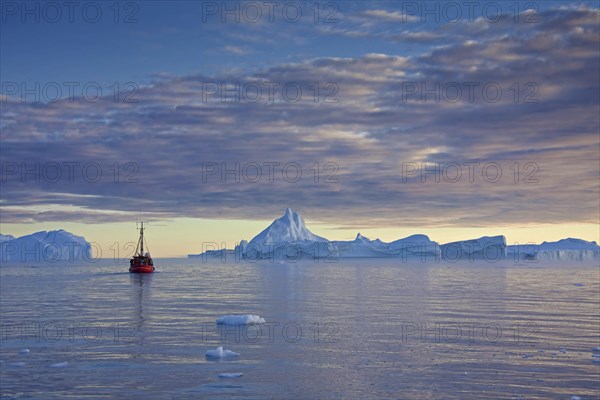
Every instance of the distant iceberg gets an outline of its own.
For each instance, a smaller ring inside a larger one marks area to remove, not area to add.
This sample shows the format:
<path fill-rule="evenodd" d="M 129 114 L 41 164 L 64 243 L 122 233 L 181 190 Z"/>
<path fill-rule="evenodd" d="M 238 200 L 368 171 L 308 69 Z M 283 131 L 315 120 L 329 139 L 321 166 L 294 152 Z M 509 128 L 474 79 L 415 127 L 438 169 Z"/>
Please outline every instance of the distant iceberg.
<path fill-rule="evenodd" d="M 10 235 L 0 235 L 0 262 L 25 262 L 48 263 L 70 261 L 91 261 L 91 244 L 81 237 L 61 229 L 53 231 L 42 231 L 16 238 Z"/>
<path fill-rule="evenodd" d="M 359 233 L 353 241 L 335 241 L 331 242 L 335 255 L 341 258 L 357 258 L 366 257 L 387 258 L 391 257 L 410 258 L 416 258 L 433 260 L 440 257 L 440 250 L 439 245 L 435 242 L 430 240 L 428 236 L 424 235 L 414 235 L 388 243 L 384 242 L 379 239 L 371 240 Z"/>
<path fill-rule="evenodd" d="M 600 246 L 594 241 L 586 241 L 581 239 L 571 238 L 567 238 L 554 242 L 544 242 L 540 245 L 532 244 L 515 245 L 507 247 L 508 257 L 520 261 L 529 261 L 533 260 L 550 261 L 576 262 L 587 261 L 596 261 L 600 260 Z"/>
<path fill-rule="evenodd" d="M 225 249 L 211 249 L 199 254 L 191 254 L 187 257 L 218 257 L 223 261 L 233 258 L 237 261 L 277 260 L 291 262 L 301 259 L 329 260 L 334 261 L 341 258 L 398 258 L 403 260 L 436 261 L 445 261 L 449 262 L 482 260 L 492 262 L 508 259 L 517 261 L 530 260 L 580 261 L 600 260 L 600 249 L 596 242 L 589 242 L 579 239 L 568 238 L 555 242 L 545 242 L 540 245 L 519 245 L 507 246 L 506 238 L 502 235 L 490 236 L 442 244 L 432 241 L 427 235 L 417 234 L 390 242 L 385 242 L 378 239 L 372 240 L 358 233 L 354 240 L 344 241 L 332 241 L 312 233 L 306 226 L 304 220 L 300 214 L 288 208 L 282 217 L 278 218 L 250 241 L 242 240 L 233 250 Z"/>
<path fill-rule="evenodd" d="M 486 236 L 476 239 L 448 243 L 441 246 L 441 250 L 442 258 L 447 261 L 472 260 L 499 261 L 506 258 L 507 251 L 506 240 L 504 236 L 500 235 L 490 237 Z"/>

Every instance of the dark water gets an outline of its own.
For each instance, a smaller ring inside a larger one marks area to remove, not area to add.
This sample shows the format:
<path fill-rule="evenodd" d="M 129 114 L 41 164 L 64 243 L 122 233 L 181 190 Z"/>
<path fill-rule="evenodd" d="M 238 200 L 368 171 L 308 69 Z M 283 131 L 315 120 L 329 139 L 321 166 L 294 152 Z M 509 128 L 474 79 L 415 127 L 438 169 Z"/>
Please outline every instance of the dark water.
<path fill-rule="evenodd" d="M 379 260 L 347 261 L 329 264 L 301 263 L 227 264 L 182 260 L 158 260 L 158 273 L 143 276 L 128 274 L 124 265 L 64 266 L 3 266 L 0 270 L 1 351 L 0 380 L 2 398 L 239 399 L 355 399 L 378 398 L 413 399 L 570 399 L 574 394 L 584 399 L 597 399 L 600 394 L 600 364 L 594 362 L 592 348 L 600 346 L 600 273 L 598 267 L 549 265 L 521 266 L 400 263 Z M 259 314 L 269 323 L 261 328 L 216 330 L 214 319 L 227 314 Z M 222 345 L 240 354 L 239 359 L 217 362 L 206 360 L 203 353 Z M 221 372 L 243 372 L 243 377 L 228 379 L 218 378 Z M 28 348 L 30 354 L 18 354 Z"/>

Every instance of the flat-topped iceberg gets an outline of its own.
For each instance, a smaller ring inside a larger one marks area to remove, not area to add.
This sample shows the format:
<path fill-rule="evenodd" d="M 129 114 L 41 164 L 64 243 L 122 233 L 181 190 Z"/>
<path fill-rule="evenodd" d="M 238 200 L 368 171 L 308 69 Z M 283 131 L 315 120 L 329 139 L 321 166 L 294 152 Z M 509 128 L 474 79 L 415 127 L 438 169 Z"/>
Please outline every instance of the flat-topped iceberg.
<path fill-rule="evenodd" d="M 418 257 L 424 259 L 428 258 L 433 260 L 435 257 L 439 257 L 440 252 L 439 245 L 435 242 L 430 240 L 428 236 L 424 235 L 414 235 L 388 243 L 384 242 L 379 239 L 371 240 L 359 233 L 353 241 L 332 241 L 331 245 L 335 255 L 341 258 L 353 258 L 368 257 L 387 258 L 392 257 L 411 258 Z"/>
<path fill-rule="evenodd" d="M 228 315 L 218 318 L 216 321 L 217 324 L 232 325 L 253 325 L 262 324 L 266 323 L 265 319 L 257 315 L 247 314 L 245 315 Z"/>
<path fill-rule="evenodd" d="M 486 236 L 476 239 L 467 240 L 448 243 L 441 246 L 441 250 L 442 258 L 449 261 L 460 260 L 470 260 L 472 259 L 494 261 L 506 258 L 506 240 L 504 236 L 500 235 L 490 237 Z"/>
<path fill-rule="evenodd" d="M 518 261 L 529 261 L 533 260 L 552 261 L 578 262 L 585 261 L 596 261 L 600 260 L 600 246 L 594 241 L 586 241 L 581 239 L 567 238 L 554 242 L 544 242 L 540 245 L 532 244 L 524 244 L 508 246 L 507 249 L 508 257 L 513 258 Z"/>
<path fill-rule="evenodd" d="M 571 238 L 567 238 L 554 242 L 548 242 L 544 241 L 543 243 L 539 245 L 539 251 L 549 251 L 572 250 L 578 250 L 595 251 L 600 250 L 600 246 L 594 241 L 586 241 L 581 239 Z"/>

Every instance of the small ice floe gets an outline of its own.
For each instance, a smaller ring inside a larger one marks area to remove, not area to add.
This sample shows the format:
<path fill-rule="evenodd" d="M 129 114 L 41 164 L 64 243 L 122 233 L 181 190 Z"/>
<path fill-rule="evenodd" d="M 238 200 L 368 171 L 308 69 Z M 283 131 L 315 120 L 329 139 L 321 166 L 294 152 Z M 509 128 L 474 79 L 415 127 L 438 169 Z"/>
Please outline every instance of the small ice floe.
<path fill-rule="evenodd" d="M 214 350 L 210 350 L 205 353 L 205 357 L 208 359 L 219 359 L 234 358 L 239 356 L 240 354 L 234 352 L 230 350 L 225 349 L 221 346 Z"/>
<path fill-rule="evenodd" d="M 241 372 L 235 372 L 231 373 L 221 373 L 217 376 L 220 378 L 235 378 L 243 376 L 243 373 Z"/>
<path fill-rule="evenodd" d="M 562 353 L 567 353 L 567 350 L 565 348 L 561 348 L 560 351 Z"/>
<path fill-rule="evenodd" d="M 27 364 L 24 362 L 14 362 L 10 364 L 10 366 L 17 367 L 23 367 Z"/>
<path fill-rule="evenodd" d="M 247 314 L 245 315 L 227 315 L 217 319 L 216 322 L 217 324 L 232 325 L 251 325 L 262 324 L 266 323 L 265 319 L 257 315 Z"/>
<path fill-rule="evenodd" d="M 580 287 L 585 286 L 583 283 L 575 283 L 574 286 Z"/>
<path fill-rule="evenodd" d="M 22 355 L 26 355 L 30 353 L 30 350 L 28 349 L 23 349 L 18 352 L 18 353 Z"/>
<path fill-rule="evenodd" d="M 569 399 L 572 400 L 582 400 L 582 398 L 578 396 L 573 396 Z"/>
<path fill-rule="evenodd" d="M 70 364 L 67 362 L 58 362 L 60 363 L 55 363 L 50 365 L 50 367 L 55 368 L 63 368 L 68 366 Z"/>

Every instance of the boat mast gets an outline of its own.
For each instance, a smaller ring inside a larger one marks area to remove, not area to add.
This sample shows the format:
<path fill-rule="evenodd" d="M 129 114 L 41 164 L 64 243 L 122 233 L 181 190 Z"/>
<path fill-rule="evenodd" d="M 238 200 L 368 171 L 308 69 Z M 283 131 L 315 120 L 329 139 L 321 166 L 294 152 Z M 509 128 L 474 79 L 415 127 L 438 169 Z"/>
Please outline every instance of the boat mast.
<path fill-rule="evenodd" d="M 143 235 L 144 229 L 143 222 L 141 222 L 140 235 L 140 242 L 141 248 L 140 255 L 144 256 L 144 244 Z"/>

